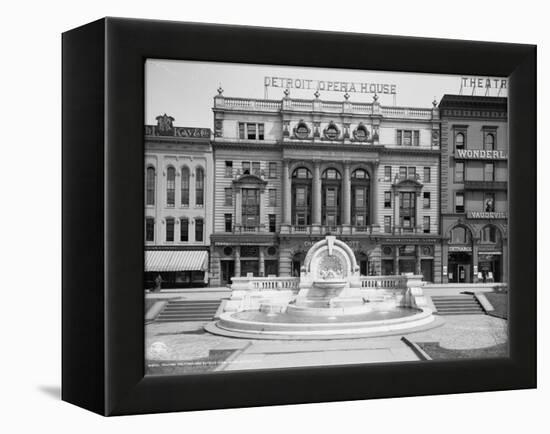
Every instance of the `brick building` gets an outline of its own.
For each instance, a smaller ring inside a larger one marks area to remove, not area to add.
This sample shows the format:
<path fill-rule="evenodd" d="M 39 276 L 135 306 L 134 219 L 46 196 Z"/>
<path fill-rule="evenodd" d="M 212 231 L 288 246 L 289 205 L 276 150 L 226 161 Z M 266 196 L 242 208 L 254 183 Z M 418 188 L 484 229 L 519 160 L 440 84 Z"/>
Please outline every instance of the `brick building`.
<path fill-rule="evenodd" d="M 442 129 L 441 152 L 441 198 L 442 270 L 443 282 L 463 283 L 488 282 L 505 282 L 507 266 L 508 164 L 507 98 L 494 97 L 445 95 L 439 104 Z"/>

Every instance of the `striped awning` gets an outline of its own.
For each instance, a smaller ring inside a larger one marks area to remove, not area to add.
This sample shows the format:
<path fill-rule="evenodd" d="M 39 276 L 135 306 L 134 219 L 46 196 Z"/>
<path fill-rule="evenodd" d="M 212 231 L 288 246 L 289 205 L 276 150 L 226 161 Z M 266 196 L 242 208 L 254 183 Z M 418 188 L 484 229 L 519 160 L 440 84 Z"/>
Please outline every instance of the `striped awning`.
<path fill-rule="evenodd" d="M 174 251 L 160 250 L 145 250 L 145 271 L 165 272 L 172 271 L 206 271 L 208 268 L 208 252 L 203 250 Z"/>

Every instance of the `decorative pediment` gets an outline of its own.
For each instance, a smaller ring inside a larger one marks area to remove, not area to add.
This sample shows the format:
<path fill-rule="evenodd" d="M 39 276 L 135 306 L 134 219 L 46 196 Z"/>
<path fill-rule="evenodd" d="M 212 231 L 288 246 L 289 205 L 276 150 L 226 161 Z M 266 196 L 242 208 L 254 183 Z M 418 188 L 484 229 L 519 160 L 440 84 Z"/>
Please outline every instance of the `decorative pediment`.
<path fill-rule="evenodd" d="M 405 190 L 412 191 L 410 190 L 419 191 L 423 186 L 424 185 L 415 178 L 400 178 L 396 177 L 392 186 L 394 189 L 399 190 Z"/>
<path fill-rule="evenodd" d="M 233 180 L 233 184 L 236 186 L 242 187 L 244 185 L 253 185 L 261 187 L 265 187 L 267 183 L 267 181 L 263 179 L 259 176 L 254 174 L 243 174 Z"/>

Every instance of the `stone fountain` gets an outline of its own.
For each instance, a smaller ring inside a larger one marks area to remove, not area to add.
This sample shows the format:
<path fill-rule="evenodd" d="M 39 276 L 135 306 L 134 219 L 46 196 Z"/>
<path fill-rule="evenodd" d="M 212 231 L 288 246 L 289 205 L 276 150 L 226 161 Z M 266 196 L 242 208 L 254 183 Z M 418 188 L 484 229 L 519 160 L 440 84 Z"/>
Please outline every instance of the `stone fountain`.
<path fill-rule="evenodd" d="M 311 246 L 306 256 L 299 280 L 275 278 L 233 278 L 232 297 L 224 303 L 224 311 L 215 322 L 209 324 L 205 327 L 208 332 L 227 336 L 266 339 L 313 339 L 342 338 L 400 333 L 404 330 L 427 328 L 434 325 L 434 318 L 430 309 L 426 307 L 421 287 L 421 276 L 393 276 L 389 279 L 370 280 L 371 286 L 365 288 L 353 252 L 347 244 L 333 236 L 328 236 Z"/>

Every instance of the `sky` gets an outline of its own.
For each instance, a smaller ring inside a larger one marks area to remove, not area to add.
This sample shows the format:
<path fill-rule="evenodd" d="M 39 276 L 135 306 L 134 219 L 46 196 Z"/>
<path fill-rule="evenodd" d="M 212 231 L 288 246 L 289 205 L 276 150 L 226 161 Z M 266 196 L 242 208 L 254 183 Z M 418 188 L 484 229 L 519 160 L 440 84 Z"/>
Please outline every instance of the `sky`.
<path fill-rule="evenodd" d="M 382 105 L 390 105 L 431 108 L 434 98 L 438 103 L 444 94 L 459 94 L 463 77 L 455 75 L 404 73 L 341 69 L 337 68 L 314 68 L 283 66 L 274 66 L 212 62 L 148 59 L 145 65 L 145 116 L 147 124 L 156 124 L 155 117 L 165 113 L 173 117 L 175 126 L 183 126 L 213 128 L 213 99 L 220 85 L 224 91 L 223 95 L 227 97 L 238 97 L 263 99 L 266 95 L 265 81 L 267 76 L 269 82 L 281 85 L 281 78 L 302 79 L 311 82 L 301 81 L 303 88 L 309 84 L 310 89 L 290 89 L 290 98 L 313 99 L 318 81 L 356 83 L 356 92 L 349 92 L 351 102 L 372 102 L 372 94 L 359 92 L 360 83 L 374 83 L 395 85 L 396 94 L 379 94 L 379 100 Z M 327 101 L 343 101 L 345 91 L 329 91 L 325 89 L 320 91 L 320 99 Z M 267 90 L 267 98 L 272 99 L 282 99 L 284 88 L 269 86 Z M 486 90 L 469 86 L 463 88 L 463 95 L 484 95 Z M 497 91 L 494 86 L 495 79 L 491 78 L 492 87 L 490 91 L 490 96 L 497 96 Z M 507 96 L 505 88 L 498 96 Z"/>

